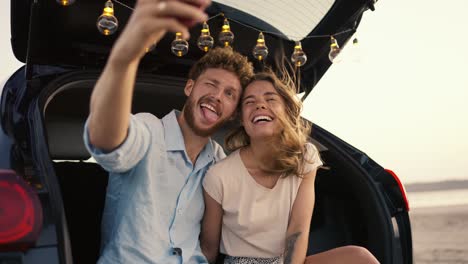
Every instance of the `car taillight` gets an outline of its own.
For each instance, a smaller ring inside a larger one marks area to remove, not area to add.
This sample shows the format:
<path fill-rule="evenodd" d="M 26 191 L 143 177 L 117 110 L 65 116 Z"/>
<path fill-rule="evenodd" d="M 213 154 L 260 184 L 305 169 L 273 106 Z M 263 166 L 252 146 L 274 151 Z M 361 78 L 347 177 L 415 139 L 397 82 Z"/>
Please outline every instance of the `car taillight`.
<path fill-rule="evenodd" d="M 41 204 L 37 195 L 33 189 L 20 177 L 12 170 L 0 170 L 0 251 L 25 251 L 34 244 L 38 237 L 42 225 L 43 217 Z"/>
<path fill-rule="evenodd" d="M 406 211 L 409 211 L 410 209 L 408 200 L 406 191 L 404 186 L 398 177 L 392 170 L 386 169 L 384 170 L 386 171 L 394 178 L 397 183 L 403 198 L 405 203 Z"/>

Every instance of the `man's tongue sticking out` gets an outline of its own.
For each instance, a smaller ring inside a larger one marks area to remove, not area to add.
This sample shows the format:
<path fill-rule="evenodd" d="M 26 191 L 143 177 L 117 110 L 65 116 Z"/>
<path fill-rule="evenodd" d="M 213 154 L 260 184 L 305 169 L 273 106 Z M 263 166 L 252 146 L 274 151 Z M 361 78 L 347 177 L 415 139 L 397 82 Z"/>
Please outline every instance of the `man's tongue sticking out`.
<path fill-rule="evenodd" d="M 212 123 L 216 122 L 219 118 L 218 114 L 216 113 L 204 106 L 201 106 L 201 109 L 203 114 L 205 118 L 206 119 L 211 123 Z"/>

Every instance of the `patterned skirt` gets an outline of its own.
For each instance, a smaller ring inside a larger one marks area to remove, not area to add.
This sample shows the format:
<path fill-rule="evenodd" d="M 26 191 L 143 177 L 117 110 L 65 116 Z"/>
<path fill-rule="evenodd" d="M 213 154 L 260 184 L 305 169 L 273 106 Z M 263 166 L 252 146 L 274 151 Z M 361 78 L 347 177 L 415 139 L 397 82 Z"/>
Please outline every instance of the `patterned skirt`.
<path fill-rule="evenodd" d="M 270 258 L 266 258 L 246 257 L 238 257 L 226 256 L 224 260 L 224 264 L 282 264 L 282 258 L 278 257 Z"/>

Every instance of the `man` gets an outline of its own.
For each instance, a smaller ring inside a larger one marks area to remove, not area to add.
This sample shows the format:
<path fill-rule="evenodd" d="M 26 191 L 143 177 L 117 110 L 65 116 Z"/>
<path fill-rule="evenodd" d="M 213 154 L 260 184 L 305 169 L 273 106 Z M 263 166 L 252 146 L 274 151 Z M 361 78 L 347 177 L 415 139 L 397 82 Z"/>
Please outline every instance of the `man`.
<path fill-rule="evenodd" d="M 110 172 L 102 228 L 102 240 L 101 257 L 97 263 L 207 263 L 201 252 L 198 239 L 204 207 L 201 185 L 202 179 L 209 166 L 225 156 L 221 147 L 208 137 L 234 115 L 243 88 L 253 74 L 252 66 L 245 57 L 228 49 L 217 48 L 205 55 L 191 70 L 184 90 L 188 98 L 182 112 L 173 111 L 161 119 L 147 113 L 131 115 L 132 93 L 139 61 L 145 55 L 145 48 L 160 40 L 166 32 L 182 32 L 183 36 L 188 37 L 188 26 L 208 19 L 202 10 L 210 3 L 205 0 L 191 0 L 177 1 L 139 0 L 127 25 L 112 50 L 103 72 L 95 86 L 91 99 L 90 114 L 87 121 L 84 135 L 86 146 L 98 163 Z"/>

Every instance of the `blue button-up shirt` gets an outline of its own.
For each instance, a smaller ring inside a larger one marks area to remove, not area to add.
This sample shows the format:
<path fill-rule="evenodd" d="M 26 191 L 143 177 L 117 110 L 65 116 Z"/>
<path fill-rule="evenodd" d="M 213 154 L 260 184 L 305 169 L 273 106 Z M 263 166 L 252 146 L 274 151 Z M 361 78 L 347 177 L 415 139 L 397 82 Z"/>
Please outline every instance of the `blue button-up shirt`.
<path fill-rule="evenodd" d="M 102 241 L 101 256 L 98 263 L 208 263 L 201 251 L 199 243 L 200 224 L 204 209 L 201 183 L 205 173 L 213 163 L 225 157 L 223 150 L 218 144 L 211 140 L 206 144 L 193 165 L 186 152 L 183 136 L 176 117 L 177 111 L 173 111 L 160 120 L 152 114 L 144 113 L 131 116 L 127 138 L 121 146 L 108 154 L 90 145 L 86 125 L 84 134 L 85 144 L 92 155 L 99 164 L 110 173 L 102 224 Z"/>

